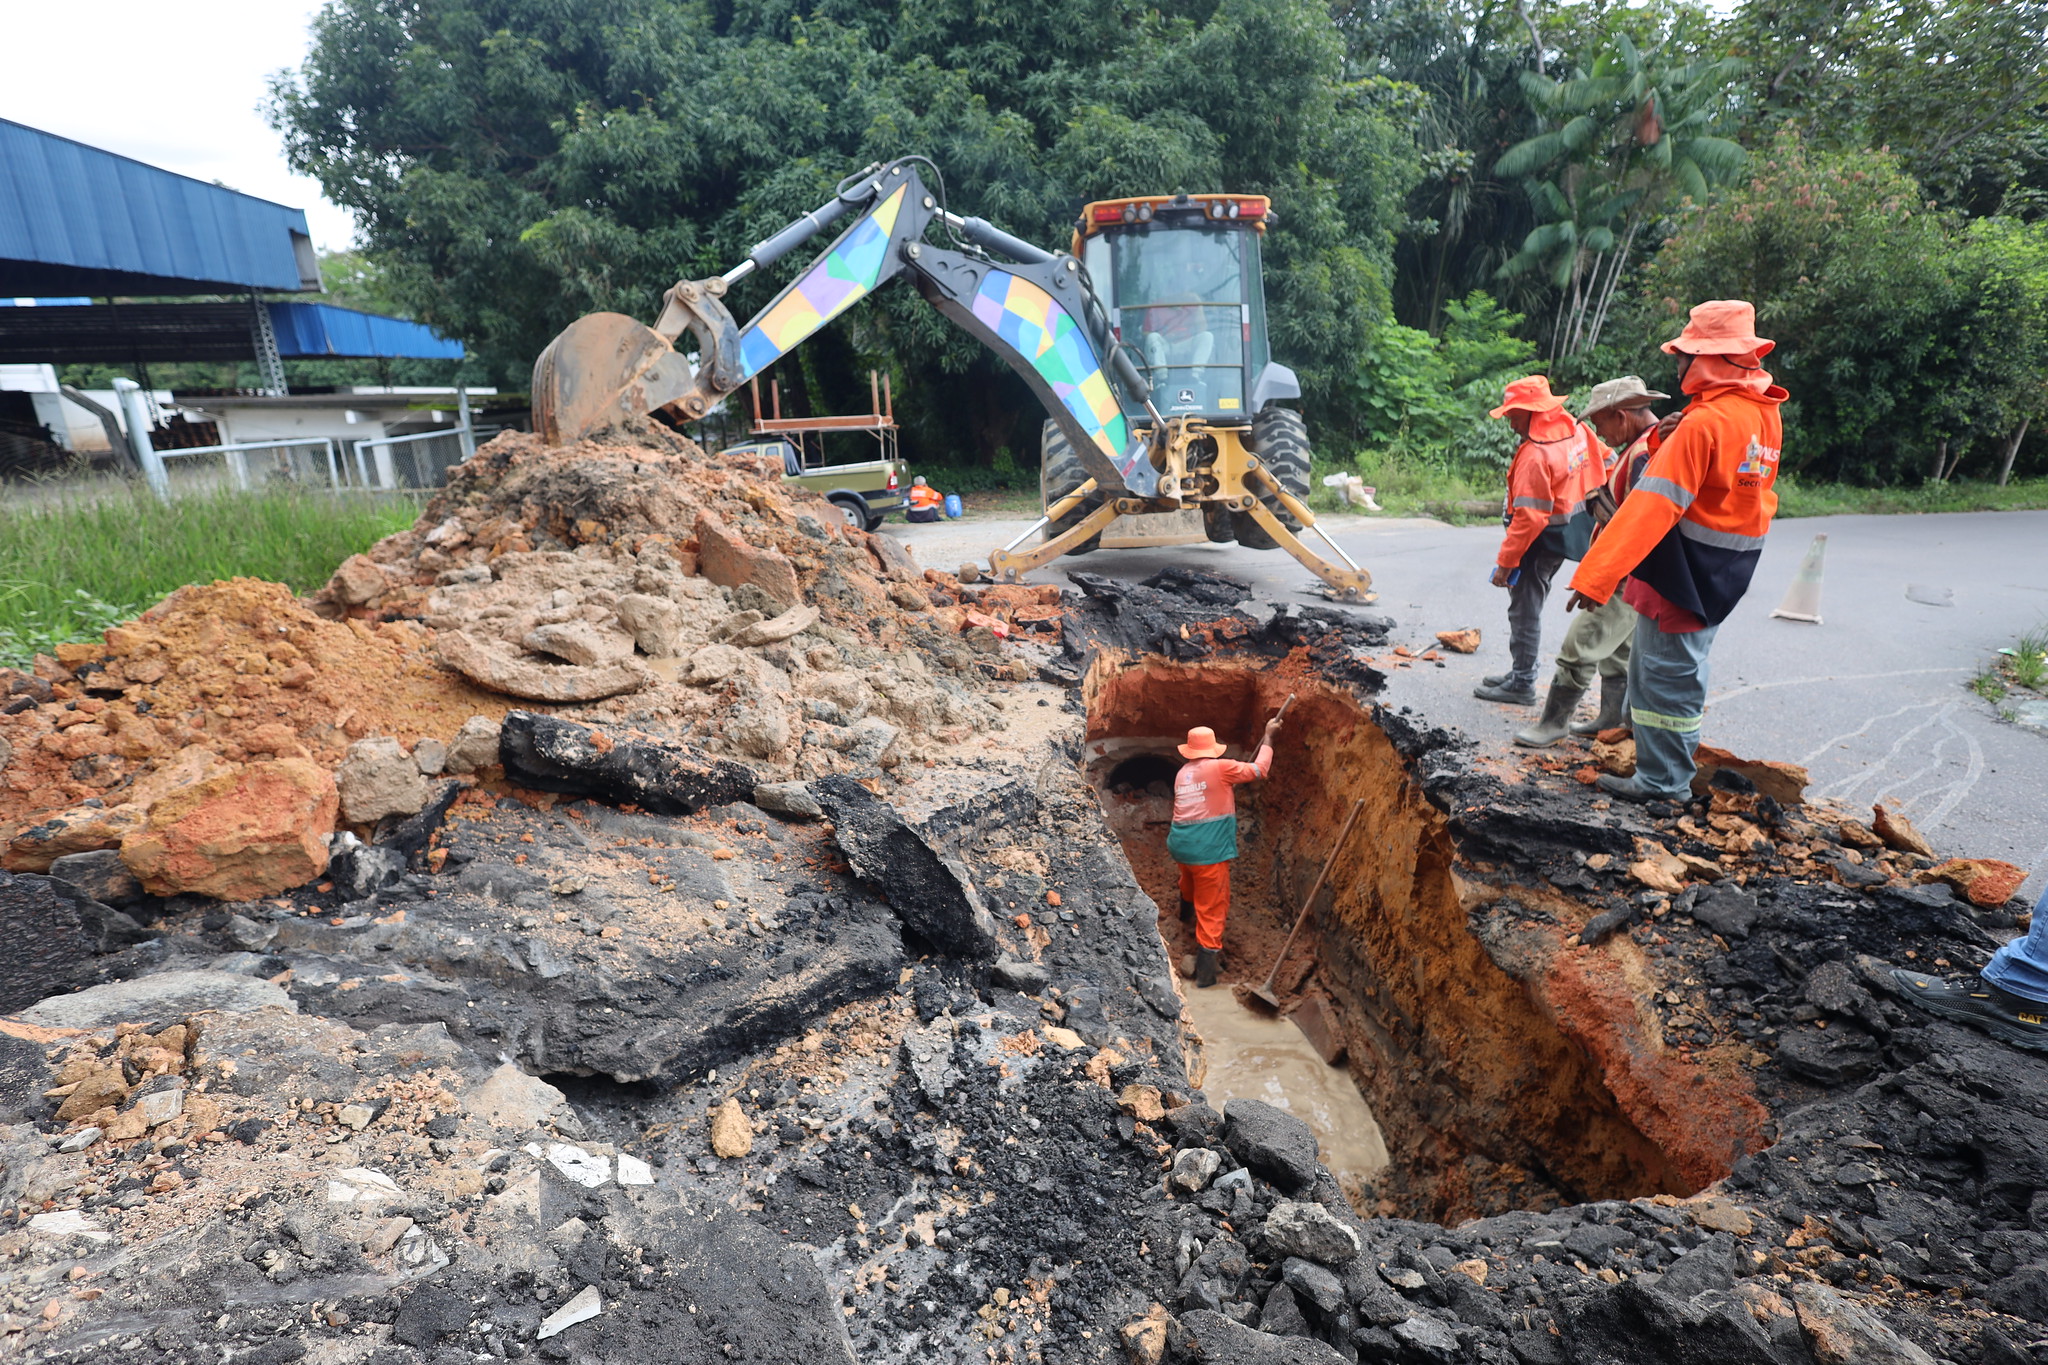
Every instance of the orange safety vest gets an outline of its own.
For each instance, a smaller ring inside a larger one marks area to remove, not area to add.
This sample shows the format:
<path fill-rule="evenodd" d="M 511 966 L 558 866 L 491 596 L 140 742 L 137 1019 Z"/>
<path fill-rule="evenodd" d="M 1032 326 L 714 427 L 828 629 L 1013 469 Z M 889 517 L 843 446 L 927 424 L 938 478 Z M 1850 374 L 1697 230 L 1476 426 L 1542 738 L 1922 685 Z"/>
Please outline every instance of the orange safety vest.
<path fill-rule="evenodd" d="M 1586 494 L 1606 480 L 1610 452 L 1588 427 L 1560 414 L 1542 414 L 1531 427 L 1531 436 L 1519 447 L 1509 469 L 1507 504 L 1503 520 L 1506 529 L 1496 563 L 1503 568 L 1517 568 L 1530 547 L 1542 539 L 1554 552 L 1566 552 L 1567 529 L 1575 518 L 1585 516 Z"/>
<path fill-rule="evenodd" d="M 1777 505 L 1774 489 L 1782 441 L 1780 405 L 1788 394 L 1759 369 L 1756 380 L 1704 387 L 1685 410 L 1683 421 L 1653 454 L 1636 484 L 1572 578 L 1572 589 L 1603 603 L 1629 575 L 1710 626 L 1726 619 L 1748 588 Z"/>
<path fill-rule="evenodd" d="M 929 485 L 913 485 L 908 491 L 909 500 L 912 506 L 917 508 L 938 507 L 943 503 L 943 495 Z"/>

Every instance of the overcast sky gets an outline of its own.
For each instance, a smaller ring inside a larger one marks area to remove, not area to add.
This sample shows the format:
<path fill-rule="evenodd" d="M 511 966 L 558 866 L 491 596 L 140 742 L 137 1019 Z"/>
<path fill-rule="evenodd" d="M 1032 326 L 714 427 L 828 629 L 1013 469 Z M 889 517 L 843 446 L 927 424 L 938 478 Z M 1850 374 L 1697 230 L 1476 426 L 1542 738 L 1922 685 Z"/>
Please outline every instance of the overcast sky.
<path fill-rule="evenodd" d="M 349 214 L 321 199 L 317 183 L 289 172 L 278 138 L 259 113 L 272 71 L 298 65 L 307 49 L 307 23 L 320 6 L 315 0 L 14 0 L 0 6 L 12 59 L 0 88 L 0 117 L 306 211 L 315 244 L 336 250 L 350 245 L 354 228 Z"/>

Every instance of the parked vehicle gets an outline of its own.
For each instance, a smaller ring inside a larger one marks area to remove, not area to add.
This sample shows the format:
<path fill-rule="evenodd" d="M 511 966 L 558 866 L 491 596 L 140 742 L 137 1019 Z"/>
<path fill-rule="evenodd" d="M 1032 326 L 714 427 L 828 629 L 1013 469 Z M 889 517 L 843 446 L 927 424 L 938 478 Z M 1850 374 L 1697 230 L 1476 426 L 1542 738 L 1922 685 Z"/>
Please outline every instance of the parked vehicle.
<path fill-rule="evenodd" d="M 878 530 L 888 512 L 901 510 L 906 504 L 903 488 L 908 482 L 906 465 L 899 459 L 882 459 L 852 464 L 804 464 L 797 446 L 783 437 L 769 437 L 726 448 L 727 452 L 781 459 L 784 470 L 783 482 L 812 489 L 828 499 L 851 527 L 868 531 Z"/>

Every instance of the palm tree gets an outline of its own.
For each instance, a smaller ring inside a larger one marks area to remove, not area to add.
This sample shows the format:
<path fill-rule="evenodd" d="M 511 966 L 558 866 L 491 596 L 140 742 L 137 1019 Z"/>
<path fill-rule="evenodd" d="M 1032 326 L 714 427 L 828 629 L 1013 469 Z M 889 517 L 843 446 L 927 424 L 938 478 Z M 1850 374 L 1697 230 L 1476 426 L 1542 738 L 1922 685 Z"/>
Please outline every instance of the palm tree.
<path fill-rule="evenodd" d="M 1541 271 L 1560 293 L 1551 346 L 1552 359 L 1597 346 L 1619 281 L 1632 259 L 1642 227 L 1665 209 L 1674 194 L 1699 200 L 1743 169 L 1747 155 L 1739 145 L 1710 131 L 1730 105 L 1744 63 L 1734 57 L 1659 67 L 1624 34 L 1616 34 L 1613 49 L 1597 58 L 1591 70 L 1555 79 L 1534 71 L 1521 74 L 1522 91 L 1533 112 L 1551 128 L 1510 148 L 1494 164 L 1499 176 L 1521 177 L 1540 222 L 1501 269 L 1503 278 Z"/>

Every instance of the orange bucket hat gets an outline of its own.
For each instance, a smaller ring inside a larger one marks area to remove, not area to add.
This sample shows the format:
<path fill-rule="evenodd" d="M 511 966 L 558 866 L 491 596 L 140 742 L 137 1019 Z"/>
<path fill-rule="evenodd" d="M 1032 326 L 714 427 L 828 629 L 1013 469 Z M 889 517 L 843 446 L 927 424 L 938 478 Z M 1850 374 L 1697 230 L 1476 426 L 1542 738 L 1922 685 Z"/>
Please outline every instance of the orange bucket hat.
<path fill-rule="evenodd" d="M 1667 354 L 1682 352 L 1692 355 L 1739 356 L 1753 354 L 1760 357 L 1774 349 L 1775 342 L 1755 335 L 1755 316 L 1753 304 L 1742 300 L 1711 300 L 1695 306 L 1690 310 L 1689 318 L 1678 337 L 1663 344 L 1660 349 Z"/>
<path fill-rule="evenodd" d="M 1218 757 L 1224 753 L 1227 746 L 1217 741 L 1215 733 L 1211 727 L 1199 726 L 1189 729 L 1186 743 L 1176 747 L 1183 758 L 1191 760 Z"/>
<path fill-rule="evenodd" d="M 1556 395 L 1551 392 L 1548 377 L 1543 375 L 1535 375 L 1513 381 L 1505 387 L 1503 404 L 1491 410 L 1488 416 L 1498 419 L 1510 411 L 1524 410 L 1538 413 L 1561 410 L 1568 395 Z"/>

